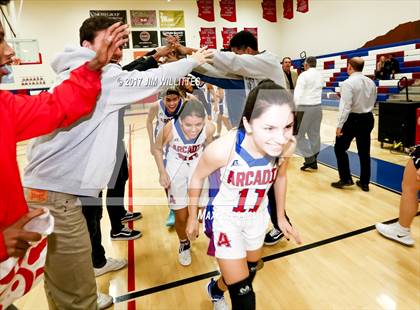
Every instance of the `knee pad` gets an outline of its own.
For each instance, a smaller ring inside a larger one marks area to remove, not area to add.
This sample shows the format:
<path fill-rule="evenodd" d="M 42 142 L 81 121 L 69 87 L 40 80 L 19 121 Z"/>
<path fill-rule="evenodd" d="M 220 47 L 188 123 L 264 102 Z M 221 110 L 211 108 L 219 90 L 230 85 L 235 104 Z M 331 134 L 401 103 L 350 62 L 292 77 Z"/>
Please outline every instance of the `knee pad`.
<path fill-rule="evenodd" d="M 258 262 L 247 262 L 249 273 L 249 278 L 251 283 L 252 283 L 256 275 L 256 273 L 258 269 Z"/>
<path fill-rule="evenodd" d="M 229 285 L 228 286 L 229 293 L 232 301 L 232 310 L 255 310 L 256 306 L 255 294 L 253 290 L 252 283 L 249 277 L 245 279 L 233 284 Z"/>

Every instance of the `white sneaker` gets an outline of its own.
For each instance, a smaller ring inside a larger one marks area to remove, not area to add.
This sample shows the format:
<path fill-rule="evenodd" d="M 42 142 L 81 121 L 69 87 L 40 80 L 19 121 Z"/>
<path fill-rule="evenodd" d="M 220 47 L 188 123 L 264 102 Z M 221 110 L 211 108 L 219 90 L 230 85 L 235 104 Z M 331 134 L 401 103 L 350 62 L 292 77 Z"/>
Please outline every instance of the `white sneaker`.
<path fill-rule="evenodd" d="M 98 292 L 97 293 L 97 302 L 98 308 L 99 310 L 108 308 L 109 307 L 113 304 L 113 299 L 111 296 Z"/>
<path fill-rule="evenodd" d="M 188 249 L 181 251 L 178 255 L 178 259 L 179 263 L 183 266 L 187 266 L 191 264 L 191 253 L 190 249 Z"/>
<path fill-rule="evenodd" d="M 107 258 L 106 264 L 103 267 L 99 268 L 94 268 L 94 272 L 96 277 L 100 276 L 106 273 L 119 270 L 127 266 L 127 260 L 123 259 L 119 260 L 120 259 L 109 258 L 111 257 Z"/>
<path fill-rule="evenodd" d="M 225 299 L 226 298 L 222 298 L 216 301 L 212 302 L 213 304 L 213 310 L 230 310 L 229 306 Z"/>
<path fill-rule="evenodd" d="M 378 232 L 385 237 L 391 239 L 408 246 L 413 246 L 415 242 L 414 241 L 411 236 L 410 231 L 411 230 L 406 230 L 402 229 L 398 222 L 391 224 L 387 224 L 377 223 L 375 226 Z"/>

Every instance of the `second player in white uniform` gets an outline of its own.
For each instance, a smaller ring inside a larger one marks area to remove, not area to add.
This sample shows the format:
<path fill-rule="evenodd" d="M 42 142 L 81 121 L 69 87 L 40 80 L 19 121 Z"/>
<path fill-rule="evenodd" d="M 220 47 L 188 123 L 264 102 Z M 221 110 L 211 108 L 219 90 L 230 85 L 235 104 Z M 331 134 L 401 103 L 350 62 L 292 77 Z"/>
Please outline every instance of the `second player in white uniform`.
<path fill-rule="evenodd" d="M 178 87 L 172 87 L 165 90 L 163 98 L 153 103 L 149 110 L 147 119 L 146 124 L 149 137 L 150 151 L 152 152 L 154 143 L 158 134 L 167 123 L 173 119 L 177 117 L 182 108 L 183 104 L 183 100 Z M 175 215 L 173 211 L 174 210 L 170 210 L 166 222 L 166 226 L 173 227 L 175 222 Z M 156 123 L 153 129 L 153 123 L 156 118 Z"/>
<path fill-rule="evenodd" d="M 178 115 L 182 107 L 183 102 L 181 98 L 181 95 L 177 87 L 172 87 L 165 91 L 162 99 L 155 102 L 150 107 L 146 123 L 147 125 L 148 137 L 149 135 L 150 150 L 152 151 L 155 140 L 157 135 L 160 131 L 165 125 L 167 123 Z M 155 126 L 152 125 L 156 118 L 156 123 Z"/>
<path fill-rule="evenodd" d="M 215 129 L 213 124 L 206 121 L 206 114 L 202 103 L 196 100 L 190 100 L 185 102 L 182 110 L 177 119 L 169 122 L 158 135 L 156 141 L 154 148 L 154 156 L 160 174 L 159 181 L 162 186 L 168 191 L 168 202 L 169 206 L 175 213 L 175 228 L 180 241 L 178 257 L 179 263 L 184 266 L 191 265 L 190 244 L 186 234 L 186 224 L 188 216 L 188 210 L 187 206 L 188 196 L 187 194 L 189 181 L 192 174 L 202 153 L 204 146 L 211 142 Z M 164 164 L 164 151 L 166 147 L 166 167 Z"/>

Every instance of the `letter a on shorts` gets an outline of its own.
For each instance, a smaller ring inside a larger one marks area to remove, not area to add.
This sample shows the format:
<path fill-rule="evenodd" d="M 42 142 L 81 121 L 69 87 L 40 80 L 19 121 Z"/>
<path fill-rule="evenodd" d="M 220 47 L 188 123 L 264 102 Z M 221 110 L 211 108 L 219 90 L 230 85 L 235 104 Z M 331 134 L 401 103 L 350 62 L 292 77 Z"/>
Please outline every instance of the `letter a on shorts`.
<path fill-rule="evenodd" d="M 230 242 L 226 234 L 224 233 L 220 233 L 219 236 L 218 240 L 218 244 L 219 248 L 221 246 L 231 247 Z"/>

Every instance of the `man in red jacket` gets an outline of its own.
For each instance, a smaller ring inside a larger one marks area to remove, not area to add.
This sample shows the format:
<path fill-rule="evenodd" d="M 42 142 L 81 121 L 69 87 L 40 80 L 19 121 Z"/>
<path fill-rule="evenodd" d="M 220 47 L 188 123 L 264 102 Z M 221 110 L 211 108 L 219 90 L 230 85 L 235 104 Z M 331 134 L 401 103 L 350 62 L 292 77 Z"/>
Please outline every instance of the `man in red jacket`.
<path fill-rule="evenodd" d="M 108 28 L 95 57 L 91 61 L 72 71 L 70 78 L 55 88 L 53 93 L 44 92 L 36 96 L 14 95 L 9 92 L 0 90 L 0 183 L 0 263 L 10 257 L 22 257 L 30 245 L 30 242 L 40 240 L 41 236 L 37 233 L 30 232 L 23 230 L 23 226 L 33 218 L 40 215 L 43 211 L 37 210 L 28 213 L 28 208 L 24 198 L 16 158 L 16 143 L 23 140 L 49 133 L 59 127 L 64 127 L 69 125 L 93 110 L 95 104 L 101 88 L 100 76 L 102 67 L 109 62 L 116 49 L 127 41 L 127 26 L 117 23 Z M 11 64 L 14 52 L 4 39 L 4 29 L 0 23 L 0 80 L 5 73 L 4 65 Z M 5 4 L 9 1 L 0 1 L 0 4 Z"/>

